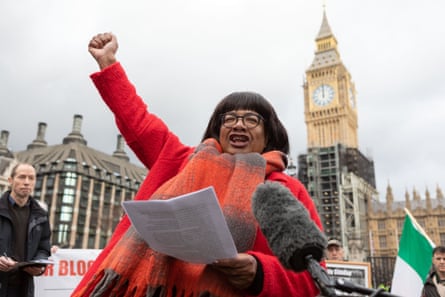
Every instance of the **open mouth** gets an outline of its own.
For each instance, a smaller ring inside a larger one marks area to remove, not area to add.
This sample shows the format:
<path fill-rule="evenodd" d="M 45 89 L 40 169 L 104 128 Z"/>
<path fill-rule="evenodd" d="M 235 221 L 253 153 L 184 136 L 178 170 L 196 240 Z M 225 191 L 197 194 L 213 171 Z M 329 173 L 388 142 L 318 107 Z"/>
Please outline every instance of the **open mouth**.
<path fill-rule="evenodd" d="M 235 147 L 245 147 L 249 142 L 249 137 L 245 135 L 232 135 L 228 138 L 230 139 L 230 144 Z"/>

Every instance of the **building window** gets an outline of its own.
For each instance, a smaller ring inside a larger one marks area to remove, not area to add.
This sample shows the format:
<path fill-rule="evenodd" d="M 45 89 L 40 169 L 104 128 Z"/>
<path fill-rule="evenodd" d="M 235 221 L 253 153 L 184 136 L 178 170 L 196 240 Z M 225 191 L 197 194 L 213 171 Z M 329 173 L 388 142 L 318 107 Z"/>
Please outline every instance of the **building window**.
<path fill-rule="evenodd" d="M 379 236 L 380 249 L 381 248 L 383 249 L 388 247 L 387 246 L 386 236 Z"/>
<path fill-rule="evenodd" d="M 73 188 L 76 184 L 77 176 L 77 174 L 73 172 L 66 172 L 65 175 L 65 185 L 68 186 L 73 186 Z"/>
<path fill-rule="evenodd" d="M 64 163 L 64 169 L 67 170 L 76 170 L 77 168 L 77 164 L 76 160 L 72 159 L 67 159 Z"/>
<path fill-rule="evenodd" d="M 383 230 L 386 229 L 386 222 L 383 220 L 379 220 L 378 223 L 378 228 L 379 230 Z"/>
<path fill-rule="evenodd" d="M 60 217 L 60 221 L 63 222 L 70 222 L 72 219 L 73 208 L 70 206 L 62 206 L 61 208 Z"/>
<path fill-rule="evenodd" d="M 443 217 L 439 217 L 438 220 L 438 226 L 441 227 L 445 227 L 445 218 Z"/>
<path fill-rule="evenodd" d="M 84 233 L 80 231 L 76 232 L 76 235 L 75 248 L 80 248 L 82 247 L 83 239 L 83 235 Z"/>
<path fill-rule="evenodd" d="M 441 245 L 445 245 L 445 233 L 441 232 L 440 235 L 440 243 Z"/>
<path fill-rule="evenodd" d="M 74 197 L 75 193 L 74 189 L 66 188 L 63 191 L 63 193 L 62 202 L 66 204 L 73 204 L 74 200 Z"/>
<path fill-rule="evenodd" d="M 58 243 L 61 245 L 66 245 L 68 242 L 68 237 L 69 225 L 67 224 L 59 224 L 58 228 L 57 239 Z"/>
<path fill-rule="evenodd" d="M 88 238 L 88 248 L 95 248 L 95 240 L 96 236 L 95 231 L 90 230 L 90 232 Z"/>
<path fill-rule="evenodd" d="M 40 190 L 42 186 L 43 180 L 43 176 L 37 176 L 36 180 L 35 189 L 39 189 Z"/>
<path fill-rule="evenodd" d="M 54 185 L 54 181 L 55 177 L 54 174 L 52 174 L 47 177 L 47 182 L 46 184 L 47 188 L 52 188 Z"/>

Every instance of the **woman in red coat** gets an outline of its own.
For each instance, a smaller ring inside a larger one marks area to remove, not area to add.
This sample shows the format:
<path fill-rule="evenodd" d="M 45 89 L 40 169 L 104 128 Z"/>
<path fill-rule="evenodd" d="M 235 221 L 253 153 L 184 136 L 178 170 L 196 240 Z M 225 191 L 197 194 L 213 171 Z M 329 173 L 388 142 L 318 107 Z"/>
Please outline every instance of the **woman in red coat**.
<path fill-rule="evenodd" d="M 122 218 L 109 242 L 71 296 L 197 296 L 215 296 L 219 297 L 242 296 L 296 296 L 307 297 L 316 296 L 319 292 L 307 271 L 298 273 L 285 269 L 270 249 L 264 236 L 259 228 L 251 208 L 251 197 L 257 186 L 267 180 L 283 183 L 307 209 L 313 221 L 321 228 L 321 223 L 313 203 L 303 185 L 297 180 L 283 173 L 286 166 L 289 146 L 287 133 L 270 103 L 261 95 L 251 92 L 240 92 L 229 94 L 215 108 L 200 145 L 192 147 L 182 144 L 176 135 L 171 132 L 162 120 L 147 111 L 147 106 L 138 95 L 115 56 L 118 46 L 116 38 L 111 32 L 94 36 L 89 44 L 89 51 L 96 60 L 101 70 L 91 76 L 104 101 L 114 114 L 116 122 L 127 143 L 145 166 L 150 170 L 134 199 L 167 199 L 213 185 L 238 251 L 234 259 L 222 259 L 213 264 L 208 265 L 189 263 L 153 251 L 134 231 L 127 217 Z"/>

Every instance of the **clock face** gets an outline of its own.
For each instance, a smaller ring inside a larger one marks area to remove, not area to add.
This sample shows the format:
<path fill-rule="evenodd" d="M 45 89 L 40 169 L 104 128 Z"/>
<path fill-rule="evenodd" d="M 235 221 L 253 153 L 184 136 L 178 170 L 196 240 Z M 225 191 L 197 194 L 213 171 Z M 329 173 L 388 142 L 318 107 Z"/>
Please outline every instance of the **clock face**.
<path fill-rule="evenodd" d="M 320 106 L 325 106 L 327 105 L 333 100 L 334 96 L 334 90 L 330 85 L 326 84 L 322 84 L 314 90 L 312 98 L 313 98 L 314 103 Z"/>

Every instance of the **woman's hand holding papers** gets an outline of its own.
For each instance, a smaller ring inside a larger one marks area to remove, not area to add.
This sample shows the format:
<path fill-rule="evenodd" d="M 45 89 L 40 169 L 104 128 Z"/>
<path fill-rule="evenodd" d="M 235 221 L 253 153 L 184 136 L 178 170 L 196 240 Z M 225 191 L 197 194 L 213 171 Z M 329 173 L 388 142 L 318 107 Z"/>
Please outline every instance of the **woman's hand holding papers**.
<path fill-rule="evenodd" d="M 221 272 L 225 275 L 228 281 L 234 286 L 239 289 L 246 289 L 250 287 L 255 277 L 257 269 L 257 260 L 251 255 L 244 253 L 239 253 L 235 258 L 219 260 L 212 264 L 212 267 Z"/>

